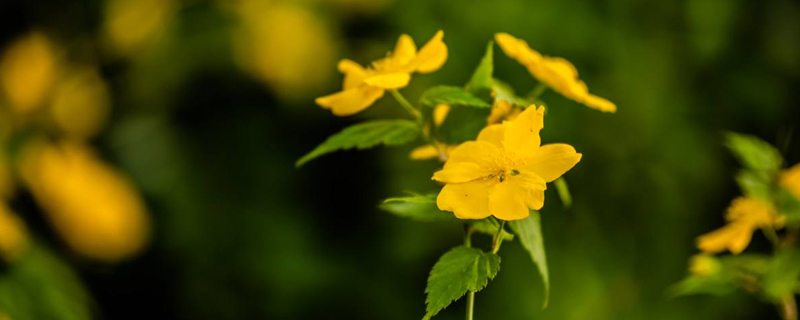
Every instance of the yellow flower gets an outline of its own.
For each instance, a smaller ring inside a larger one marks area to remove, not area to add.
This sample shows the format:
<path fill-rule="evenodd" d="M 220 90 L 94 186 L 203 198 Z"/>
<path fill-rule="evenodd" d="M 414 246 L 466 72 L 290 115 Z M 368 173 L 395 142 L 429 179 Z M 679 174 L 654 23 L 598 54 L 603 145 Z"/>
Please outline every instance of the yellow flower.
<path fill-rule="evenodd" d="M 373 62 L 370 67 L 365 68 L 355 62 L 346 59 L 339 61 L 338 70 L 344 74 L 343 90 L 333 94 L 315 99 L 316 103 L 326 109 L 330 109 L 335 115 L 342 116 L 355 114 L 367 108 L 384 95 L 385 90 L 398 89 L 407 86 L 410 80 L 411 73 L 429 73 L 438 70 L 446 61 L 448 54 L 447 48 L 443 40 L 443 31 L 439 30 L 418 52 L 412 37 L 404 34 L 400 36 L 393 52 L 387 57 Z"/>
<path fill-rule="evenodd" d="M 585 83 L 578 78 L 578 73 L 573 64 L 563 58 L 544 56 L 530 47 L 525 41 L 518 39 L 506 33 L 497 33 L 494 38 L 506 55 L 516 60 L 527 68 L 531 75 L 565 97 L 574 100 L 587 106 L 605 112 L 616 112 L 615 104 L 603 98 L 590 94 Z"/>
<path fill-rule="evenodd" d="M 704 254 L 697 254 L 691 257 L 689 265 L 689 270 L 691 274 L 702 276 L 706 276 L 711 275 L 716 273 L 720 270 L 721 266 L 718 260 L 712 256 Z"/>
<path fill-rule="evenodd" d="M 492 107 L 491 112 L 487 120 L 487 125 L 498 124 L 505 120 L 510 121 L 515 119 L 522 111 L 522 110 L 511 105 L 508 101 L 502 100 L 497 100 Z"/>
<path fill-rule="evenodd" d="M 8 209 L 7 205 L 0 200 L 0 258 L 8 262 L 14 261 L 23 252 L 27 245 L 28 240 L 27 231 L 23 221 Z"/>
<path fill-rule="evenodd" d="M 40 143 L 27 150 L 22 159 L 21 170 L 22 178 L 56 230 L 70 247 L 76 252 L 86 257 L 107 262 L 116 262 L 133 256 L 144 248 L 148 240 L 149 222 L 143 201 L 131 182 L 114 168 L 98 159 L 87 146 L 76 144 L 48 145 Z"/>
<path fill-rule="evenodd" d="M 573 147 L 565 144 L 549 144 L 541 146 L 539 132 L 543 127 L 544 107 L 531 106 L 519 115 L 515 120 L 488 126 L 481 131 L 476 141 L 465 142 L 453 150 L 443 169 L 433 175 L 434 180 L 446 183 L 437 198 L 437 204 L 440 210 L 454 212 L 455 216 L 461 219 L 482 219 L 491 215 L 504 220 L 517 220 L 527 217 L 530 209 L 538 210 L 543 206 L 546 183 L 554 181 L 579 162 L 582 155 L 576 152 Z"/>
<path fill-rule="evenodd" d="M 733 200 L 726 214 L 726 218 L 729 222 L 726 226 L 697 238 L 697 245 L 700 250 L 706 253 L 712 254 L 721 252 L 727 250 L 735 254 L 741 253 L 750 243 L 753 232 L 759 228 L 773 228 L 780 229 L 783 225 L 783 217 L 779 216 L 773 207 L 768 203 L 758 199 L 749 197 L 740 197 Z"/>
<path fill-rule="evenodd" d="M 64 78 L 56 84 L 50 110 L 51 114 L 56 125 L 69 136 L 83 140 L 93 137 L 101 128 L 107 118 L 110 101 L 108 90 L 105 83 L 98 73 L 92 67 L 81 67 L 66 73 Z"/>
<path fill-rule="evenodd" d="M 800 164 L 797 164 L 792 167 L 783 171 L 780 175 L 779 180 L 781 186 L 785 188 L 800 201 Z"/>
<path fill-rule="evenodd" d="M 34 32 L 17 40 L 8 47 L 0 58 L 0 88 L 12 109 L 18 113 L 25 113 L 35 110 L 43 103 L 52 84 L 57 74 L 57 66 L 56 55 L 51 44 L 43 34 Z"/>
<path fill-rule="evenodd" d="M 178 8 L 172 0 L 113 0 L 108 2 L 105 11 L 106 18 L 104 26 L 104 33 L 113 49 L 119 53 L 127 55 L 136 54 L 145 46 L 160 35 L 172 20 Z"/>
<path fill-rule="evenodd" d="M 236 2 L 233 8 L 240 21 L 240 26 L 234 37 L 234 56 L 238 64 L 274 90 L 282 99 L 293 100 L 307 99 L 308 92 L 317 91 L 330 81 L 334 71 L 327 68 L 334 63 L 338 48 L 336 35 L 314 11 L 294 2 L 281 2 L 250 0 Z"/>

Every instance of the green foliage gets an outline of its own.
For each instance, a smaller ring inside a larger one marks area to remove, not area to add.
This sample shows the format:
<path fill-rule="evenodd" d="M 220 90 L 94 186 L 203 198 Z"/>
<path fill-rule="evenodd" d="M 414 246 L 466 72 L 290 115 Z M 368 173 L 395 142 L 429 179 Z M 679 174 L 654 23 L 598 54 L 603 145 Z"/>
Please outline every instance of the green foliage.
<path fill-rule="evenodd" d="M 450 111 L 442 124 L 436 131 L 438 140 L 450 144 L 458 144 L 470 140 L 474 140 L 487 123 L 487 119 L 490 109 L 469 108 L 457 107 L 453 107 Z"/>
<path fill-rule="evenodd" d="M 670 287 L 667 292 L 670 297 L 676 297 L 689 295 L 704 294 L 717 295 L 719 296 L 729 294 L 736 289 L 731 277 L 724 277 L 722 273 L 721 275 L 710 276 L 690 275 L 679 282 Z"/>
<path fill-rule="evenodd" d="M 452 213 L 440 211 L 436 205 L 436 194 L 429 194 L 427 195 L 413 195 L 405 197 L 399 197 L 389 198 L 383 201 L 378 207 L 383 210 L 399 216 L 422 222 L 443 221 L 455 221 L 457 220 Z"/>
<path fill-rule="evenodd" d="M 726 145 L 746 168 L 750 169 L 760 174 L 766 174 L 770 177 L 779 170 L 783 161 L 779 151 L 768 143 L 758 138 L 753 136 L 734 133 L 728 133 L 726 136 Z"/>
<path fill-rule="evenodd" d="M 562 176 L 554 181 L 556 188 L 558 194 L 565 208 L 569 208 L 572 203 L 572 199 L 570 191 L 566 181 Z"/>
<path fill-rule="evenodd" d="M 65 320 L 91 320 L 90 299 L 80 280 L 72 270 L 55 256 L 43 248 L 33 244 L 27 253 L 18 261 L 2 270 L 0 274 L 0 310 L 14 320 L 31 320 L 42 319 Z"/>
<path fill-rule="evenodd" d="M 800 225 L 800 200 L 793 195 L 789 191 L 782 187 L 780 187 L 777 192 L 777 198 L 778 208 L 779 212 L 785 216 L 787 225 L 791 226 L 795 226 Z"/>
<path fill-rule="evenodd" d="M 461 297 L 468 291 L 478 292 L 486 286 L 489 280 L 493 279 L 499 271 L 501 258 L 493 253 L 487 253 L 471 247 L 460 246 L 450 250 L 439 259 L 431 271 L 425 292 L 427 293 L 426 304 L 426 314 L 423 319 L 430 319 L 453 302 Z"/>
<path fill-rule="evenodd" d="M 493 79 L 492 89 L 494 93 L 495 97 L 495 101 L 506 101 L 513 105 L 515 105 L 523 107 L 527 107 L 530 103 L 527 99 L 517 96 L 513 88 L 508 84 L 502 81 L 497 79 Z"/>
<path fill-rule="evenodd" d="M 489 41 L 485 54 L 472 76 L 466 87 L 469 92 L 477 96 L 489 98 L 490 97 L 493 85 L 493 41 Z"/>
<path fill-rule="evenodd" d="M 784 295 L 791 294 L 797 286 L 800 279 L 800 250 L 794 248 L 779 251 L 771 261 L 769 268 L 764 276 L 762 283 L 764 293 L 771 299 L 775 301 L 781 301 Z"/>
<path fill-rule="evenodd" d="M 496 235 L 500 227 L 500 223 L 493 217 L 490 217 L 485 219 L 475 221 L 471 223 L 472 228 L 476 231 L 482 233 L 492 236 Z M 510 241 L 514 238 L 513 234 L 507 232 L 505 229 L 501 231 L 501 238 L 505 241 Z"/>
<path fill-rule="evenodd" d="M 756 198 L 768 201 L 772 200 L 771 182 L 763 175 L 761 175 L 749 170 L 743 170 L 736 175 L 736 180 L 745 195 Z"/>
<path fill-rule="evenodd" d="M 541 229 L 541 219 L 538 211 L 531 210 L 530 215 L 526 218 L 521 220 L 511 221 L 509 223 L 512 229 L 517 235 L 524 248 L 526 249 L 535 265 L 537 266 L 544 285 L 545 297 L 542 308 L 546 308 L 549 298 L 549 274 L 543 240 Z"/>
<path fill-rule="evenodd" d="M 421 103 L 428 106 L 436 106 L 437 104 L 444 103 L 453 106 L 457 105 L 484 108 L 490 108 L 491 105 L 462 88 L 454 86 L 435 86 L 425 91 L 420 98 Z"/>
<path fill-rule="evenodd" d="M 691 274 L 681 281 L 669 288 L 668 294 L 673 297 L 700 294 L 723 295 L 731 293 L 737 286 L 741 286 L 751 291 L 758 287 L 758 281 L 763 278 L 770 267 L 771 262 L 768 256 L 761 254 L 742 254 L 738 255 L 721 257 L 709 256 L 702 257 L 708 260 L 711 265 L 709 270 L 702 274 Z"/>
<path fill-rule="evenodd" d="M 332 136 L 313 150 L 298 160 L 295 165 L 299 167 L 308 162 L 318 157 L 335 151 L 355 148 L 360 149 L 365 149 L 381 145 L 401 145 L 414 140 L 419 136 L 419 130 L 417 124 L 411 121 L 405 120 L 376 120 L 358 124 L 351 126 Z"/>

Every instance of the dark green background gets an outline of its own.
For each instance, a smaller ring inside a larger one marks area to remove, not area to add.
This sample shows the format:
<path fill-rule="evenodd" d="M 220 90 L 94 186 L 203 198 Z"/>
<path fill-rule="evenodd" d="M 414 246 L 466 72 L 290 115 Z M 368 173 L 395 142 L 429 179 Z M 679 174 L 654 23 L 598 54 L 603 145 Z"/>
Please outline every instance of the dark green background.
<path fill-rule="evenodd" d="M 340 55 L 365 63 L 392 48 L 398 35 L 406 32 L 420 43 L 442 28 L 451 56 L 440 72 L 415 77 L 403 93 L 414 102 L 426 87 L 436 84 L 460 85 L 465 83 L 494 33 L 504 31 L 520 37 L 545 54 L 565 57 L 575 64 L 592 92 L 616 102 L 619 112 L 605 115 L 548 92 L 542 97 L 550 105 L 542 140 L 569 143 L 585 155 L 579 165 L 567 174 L 574 200 L 573 208 L 565 210 L 551 189 L 542 215 L 552 288 L 549 308 L 541 311 L 542 292 L 536 271 L 519 243 L 503 245 L 501 272 L 476 298 L 475 319 L 777 319 L 774 308 L 742 293 L 721 297 L 700 296 L 669 299 L 665 290 L 684 276 L 688 257 L 695 253 L 694 238 L 721 225 L 727 203 L 739 193 L 732 178 L 738 165 L 721 144 L 723 131 L 751 133 L 773 143 L 792 138 L 784 151 L 790 164 L 800 161 L 797 125 L 800 121 L 800 3 L 793 1 L 700 0 L 696 1 L 536 1 L 419 0 L 398 1 L 376 14 L 345 13 L 324 2 L 305 1 L 339 35 Z M 424 192 L 437 190 L 430 180 L 436 162 L 411 162 L 406 156 L 412 146 L 332 154 L 296 170 L 292 163 L 329 135 L 363 119 L 407 116 L 388 96 L 363 114 L 340 119 L 313 104 L 314 97 L 339 89 L 340 78 L 287 102 L 261 83 L 235 68 L 229 50 L 231 19 L 212 2 L 185 0 L 177 21 L 177 37 L 148 60 L 102 63 L 102 71 L 114 93 L 113 121 L 95 143 L 111 161 L 132 175 L 145 195 L 157 230 L 150 250 L 137 260 L 113 267 L 99 267 L 64 256 L 78 270 L 95 300 L 98 317 L 109 319 L 416 319 L 424 315 L 423 292 L 428 271 L 442 253 L 461 242 L 461 229 L 455 225 L 414 223 L 379 211 L 376 206 L 384 198 L 410 190 Z M 97 36 L 102 16 L 102 1 L 5 1 L 0 4 L 0 45 L 35 27 L 67 40 Z M 535 84 L 525 70 L 496 49 L 496 75 L 522 90 Z M 462 319 L 463 300 L 446 309 L 437 319 Z M 37 217 L 31 199 L 23 195 L 13 206 Z M 766 249 L 765 240 L 758 233 L 750 250 Z M 64 246 L 54 237 L 46 237 L 55 251 Z M 52 232 L 35 222 L 40 233 Z"/>

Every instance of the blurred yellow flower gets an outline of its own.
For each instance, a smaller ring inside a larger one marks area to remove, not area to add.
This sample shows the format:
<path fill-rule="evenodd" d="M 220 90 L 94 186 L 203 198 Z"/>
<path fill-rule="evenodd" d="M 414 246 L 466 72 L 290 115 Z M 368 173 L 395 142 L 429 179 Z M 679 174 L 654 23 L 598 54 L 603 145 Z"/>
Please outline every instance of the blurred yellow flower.
<path fill-rule="evenodd" d="M 749 245 L 754 231 L 759 228 L 772 228 L 779 229 L 783 227 L 783 217 L 779 216 L 771 204 L 755 198 L 747 197 L 740 197 L 733 200 L 726 214 L 726 218 L 729 222 L 726 226 L 697 238 L 697 245 L 700 250 L 706 253 L 713 254 L 728 250 L 734 254 L 739 254 Z"/>
<path fill-rule="evenodd" d="M 127 55 L 137 54 L 145 46 L 160 35 L 166 29 L 178 10 L 177 5 L 172 0 L 112 0 L 107 2 L 105 13 L 104 33 L 113 50 L 120 54 Z"/>
<path fill-rule="evenodd" d="M 418 51 L 412 38 L 405 34 L 400 36 L 394 50 L 385 58 L 373 62 L 370 67 L 365 68 L 350 60 L 344 59 L 339 62 L 338 68 L 344 75 L 343 91 L 316 99 L 316 103 L 326 109 L 330 109 L 335 115 L 342 116 L 351 115 L 359 112 L 372 105 L 375 101 L 383 96 L 385 90 L 398 89 L 407 86 L 412 72 L 429 73 L 440 69 L 447 59 L 448 51 L 443 39 L 444 33 L 440 30 Z"/>
<path fill-rule="evenodd" d="M 269 1 L 246 0 L 238 2 L 233 8 L 240 19 L 240 27 L 234 38 L 234 54 L 237 63 L 273 89 L 283 99 L 306 99 L 309 91 L 318 90 L 329 81 L 334 72 L 327 67 L 334 63 L 337 52 L 336 38 L 332 28 L 327 27 L 322 19 L 303 6 L 289 3 L 276 3 Z"/>
<path fill-rule="evenodd" d="M 510 121 L 515 119 L 522 111 L 521 109 L 513 106 L 507 101 L 503 100 L 497 100 L 492 107 L 491 112 L 487 120 L 487 125 L 497 124 L 503 121 Z"/>
<path fill-rule="evenodd" d="M 68 72 L 56 85 L 50 109 L 52 117 L 55 123 L 67 136 L 82 139 L 87 139 L 93 136 L 102 128 L 108 114 L 110 101 L 109 93 L 105 83 L 98 73 L 91 67 L 81 67 Z"/>
<path fill-rule="evenodd" d="M 112 167 L 98 159 L 87 146 L 76 144 L 49 145 L 43 142 L 29 148 L 22 157 L 21 172 L 24 181 L 56 230 L 74 251 L 86 257 L 106 262 L 116 262 L 130 257 L 141 251 L 146 245 L 149 234 L 149 220 L 143 201 L 130 181 Z"/>
<path fill-rule="evenodd" d="M 800 164 L 797 164 L 792 167 L 783 171 L 780 175 L 779 180 L 780 185 L 785 188 L 800 201 Z"/>
<path fill-rule="evenodd" d="M 515 120 L 488 126 L 481 131 L 476 141 L 469 141 L 460 145 L 453 150 L 443 169 L 433 175 L 434 180 L 446 183 L 437 198 L 437 204 L 440 210 L 453 212 L 458 219 L 482 219 L 491 215 L 504 220 L 517 220 L 527 217 L 530 209 L 539 210 L 543 205 L 546 182 L 552 182 L 578 163 L 582 155 L 571 146 L 564 144 L 550 144 L 541 146 L 539 132 L 543 127 L 544 107 L 531 106 L 519 115 Z"/>
<path fill-rule="evenodd" d="M 716 273 L 720 270 L 721 266 L 718 260 L 712 256 L 704 254 L 697 254 L 692 256 L 689 263 L 689 269 L 690 273 L 695 275 L 704 276 L 712 275 Z"/>
<path fill-rule="evenodd" d="M 0 58 L 0 88 L 12 109 L 18 113 L 24 113 L 32 111 L 41 106 L 57 74 L 57 59 L 52 45 L 44 35 L 38 32 L 33 32 L 20 38 L 14 42 L 5 50 Z"/>
<path fill-rule="evenodd" d="M 7 262 L 11 262 L 18 258 L 27 246 L 28 240 L 27 231 L 23 221 L 13 213 L 11 211 L 4 202 L 0 201 L 0 257 Z"/>
<path fill-rule="evenodd" d="M 563 58 L 544 56 L 534 50 L 524 41 L 516 38 L 506 33 L 497 33 L 494 38 L 506 55 L 516 60 L 527 68 L 530 74 L 535 78 L 565 97 L 574 100 L 587 106 L 605 112 L 616 112 L 616 105 L 606 99 L 590 94 L 585 83 L 578 78 L 578 73 L 573 64 Z"/>

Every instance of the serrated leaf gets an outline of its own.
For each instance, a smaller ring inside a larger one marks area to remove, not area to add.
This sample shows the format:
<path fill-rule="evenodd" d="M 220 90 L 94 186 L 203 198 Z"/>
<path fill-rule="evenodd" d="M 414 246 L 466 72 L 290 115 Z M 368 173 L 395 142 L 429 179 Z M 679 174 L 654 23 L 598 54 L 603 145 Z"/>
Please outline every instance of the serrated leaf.
<path fill-rule="evenodd" d="M 489 108 L 491 105 L 463 89 L 463 88 L 452 86 L 436 86 L 425 91 L 420 99 L 421 103 L 432 107 L 442 103 L 450 105 L 458 105 L 485 108 Z"/>
<path fill-rule="evenodd" d="M 564 207 L 569 208 L 572 203 L 572 199 L 570 191 L 566 181 L 562 176 L 556 180 L 554 182 L 558 194 L 561 200 Z"/>
<path fill-rule="evenodd" d="M 726 136 L 726 145 L 746 168 L 771 176 L 779 170 L 783 161 L 782 157 L 777 149 L 768 143 L 754 136 L 734 133 L 728 133 Z"/>
<path fill-rule="evenodd" d="M 541 228 L 541 219 L 538 211 L 531 210 L 530 214 L 526 219 L 511 221 L 509 223 L 513 231 L 517 234 L 518 238 L 523 246 L 529 254 L 532 260 L 538 269 L 543 283 L 545 296 L 542 308 L 546 308 L 549 300 L 549 275 Z"/>
<path fill-rule="evenodd" d="M 490 109 L 478 108 L 459 108 L 457 107 L 450 110 L 445 120 L 437 130 L 436 135 L 439 141 L 452 145 L 456 145 L 469 140 L 475 140 L 480 132 L 486 125 Z"/>
<path fill-rule="evenodd" d="M 520 97 L 516 95 L 514 90 L 511 86 L 506 83 L 502 81 L 497 79 L 493 79 L 492 89 L 494 93 L 495 101 L 506 101 L 511 104 L 523 107 L 527 107 L 531 104 L 527 99 Z"/>
<path fill-rule="evenodd" d="M 441 257 L 433 267 L 429 276 L 426 288 L 426 314 L 423 319 L 427 320 L 434 316 L 453 302 L 463 296 L 468 291 L 478 292 L 487 286 L 489 280 L 493 279 L 499 271 L 501 258 L 493 253 L 487 253 L 471 247 L 460 246 L 450 250 Z"/>
<path fill-rule="evenodd" d="M 489 41 L 486 52 L 478 66 L 474 72 L 469 82 L 466 87 L 469 92 L 477 96 L 487 95 L 491 92 L 493 84 L 493 41 Z"/>
<path fill-rule="evenodd" d="M 783 250 L 778 252 L 773 259 L 768 270 L 764 276 L 762 284 L 764 292 L 767 296 L 777 301 L 781 301 L 784 295 L 793 294 L 794 289 L 800 279 L 800 250 L 794 249 Z"/>
<path fill-rule="evenodd" d="M 500 224 L 495 218 L 491 217 L 488 218 L 474 221 L 470 223 L 472 227 L 475 231 L 489 235 L 493 237 L 497 234 Z M 514 238 L 513 234 L 509 233 L 505 230 L 502 229 L 501 236 L 504 241 L 510 241 Z"/>
<path fill-rule="evenodd" d="M 440 211 L 436 205 L 436 194 L 431 194 L 427 195 L 415 195 L 404 197 L 399 197 L 389 198 L 383 201 L 378 207 L 383 210 L 399 216 L 422 222 L 445 221 L 455 221 L 457 220 L 452 213 L 448 212 Z"/>
<path fill-rule="evenodd" d="M 299 167 L 308 162 L 318 157 L 338 150 L 357 149 L 365 149 L 381 145 L 399 145 L 415 140 L 419 134 L 419 130 L 416 123 L 408 120 L 375 120 L 353 125 L 330 137 L 324 142 L 298 160 L 295 165 Z"/>

